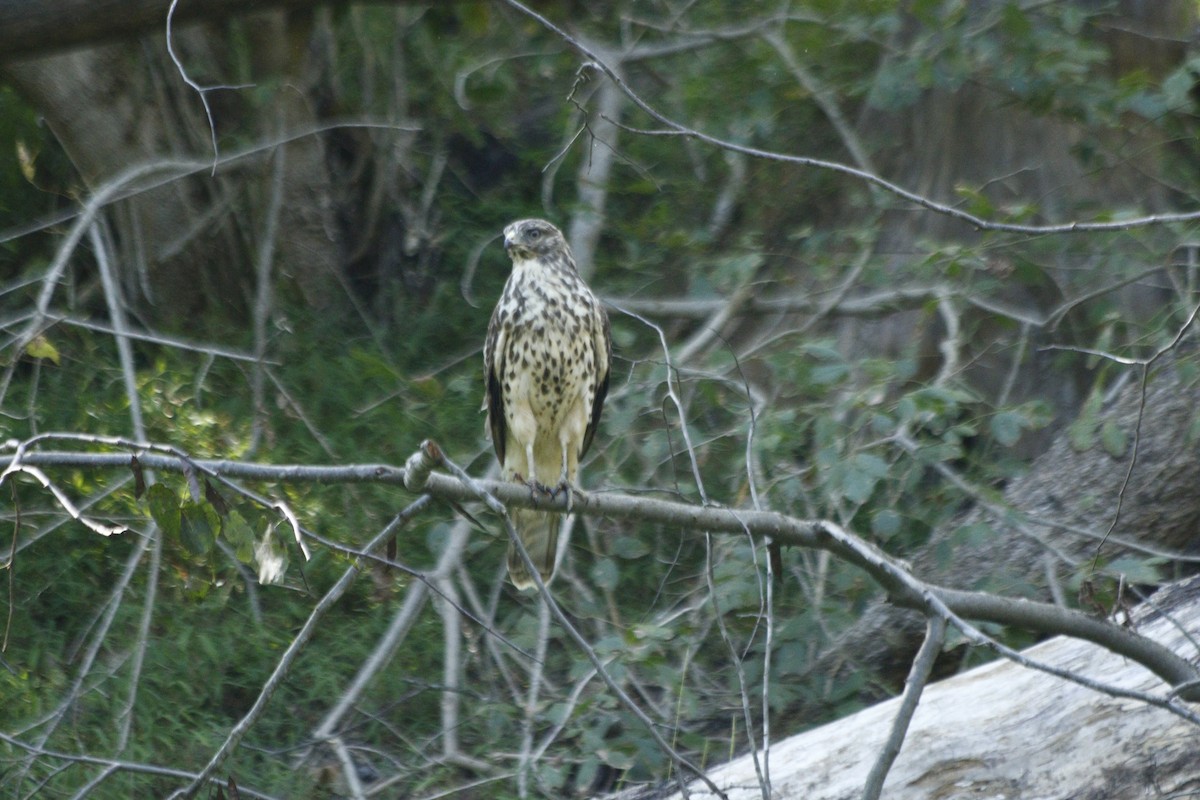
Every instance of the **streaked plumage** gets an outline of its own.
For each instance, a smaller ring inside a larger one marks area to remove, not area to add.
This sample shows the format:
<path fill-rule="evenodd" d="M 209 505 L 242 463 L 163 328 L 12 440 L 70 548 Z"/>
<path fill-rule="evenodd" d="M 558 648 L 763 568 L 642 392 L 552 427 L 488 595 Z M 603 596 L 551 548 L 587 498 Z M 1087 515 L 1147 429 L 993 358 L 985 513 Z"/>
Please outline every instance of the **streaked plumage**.
<path fill-rule="evenodd" d="M 608 386 L 611 351 L 609 321 L 601 304 L 577 272 L 571 252 L 560 230 L 545 220 L 529 219 L 515 222 L 504 228 L 505 246 L 513 262 L 512 271 L 491 318 L 484 353 L 486 389 L 485 404 L 491 436 L 505 480 L 529 483 L 535 492 L 541 487 L 576 487 L 578 464 L 594 438 Z M 545 582 L 553 575 L 560 521 L 558 513 L 514 508 L 510 512 L 515 527 Z M 509 579 L 521 590 L 535 585 L 517 551 L 510 545 L 508 556 Z"/>

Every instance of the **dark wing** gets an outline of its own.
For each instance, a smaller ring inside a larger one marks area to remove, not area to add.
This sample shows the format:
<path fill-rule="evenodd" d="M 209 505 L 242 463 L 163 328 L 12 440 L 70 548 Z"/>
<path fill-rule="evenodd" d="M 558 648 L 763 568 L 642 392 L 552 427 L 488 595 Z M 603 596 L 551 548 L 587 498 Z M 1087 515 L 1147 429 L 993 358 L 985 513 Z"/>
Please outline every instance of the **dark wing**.
<path fill-rule="evenodd" d="M 589 421 L 585 431 L 579 455 L 580 459 L 587 453 L 599 424 L 609 385 L 612 347 L 610 325 L 607 314 L 596 300 L 601 325 L 596 340 L 595 360 L 598 372 L 598 378 Z"/>
<path fill-rule="evenodd" d="M 504 370 L 503 351 L 505 337 L 498 320 L 499 307 L 491 318 L 484 349 L 485 373 L 485 406 L 494 449 L 502 466 L 505 457 L 506 429 L 502 385 L 499 376 Z"/>

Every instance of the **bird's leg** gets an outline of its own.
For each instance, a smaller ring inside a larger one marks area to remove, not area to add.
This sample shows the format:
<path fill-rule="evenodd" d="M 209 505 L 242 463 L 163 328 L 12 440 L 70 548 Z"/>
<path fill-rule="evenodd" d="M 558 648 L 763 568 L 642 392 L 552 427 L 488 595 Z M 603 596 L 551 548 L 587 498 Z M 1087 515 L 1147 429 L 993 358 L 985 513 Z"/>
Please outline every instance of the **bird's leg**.
<path fill-rule="evenodd" d="M 534 456 L 534 447 L 532 437 L 525 446 L 528 468 L 528 480 L 532 485 L 536 485 L 536 472 Z"/>
<path fill-rule="evenodd" d="M 564 438 L 561 443 L 562 451 L 562 469 L 558 486 L 555 489 L 555 495 L 559 491 L 564 491 L 566 496 L 566 508 L 568 513 L 572 510 L 573 500 L 573 488 L 570 483 L 569 478 L 569 442 Z"/>
<path fill-rule="evenodd" d="M 544 484 L 540 483 L 537 479 L 534 457 L 534 448 L 532 442 L 526 445 L 526 454 L 529 471 L 527 479 L 521 479 L 519 475 L 517 476 L 518 480 L 522 480 L 529 487 L 531 494 L 531 499 L 536 503 L 538 493 L 549 495 L 552 499 L 555 493 L 549 487 Z"/>
<path fill-rule="evenodd" d="M 531 501 L 537 503 L 537 493 L 541 486 L 537 481 L 534 457 L 534 449 L 532 439 L 525 446 L 528 468 L 528 478 L 524 481 L 528 486 L 530 490 Z"/>
<path fill-rule="evenodd" d="M 551 496 L 556 496 L 558 492 L 564 492 L 566 496 L 566 511 L 571 512 L 575 497 L 586 497 L 585 493 L 572 481 L 572 476 L 578 473 L 578 459 L 569 441 L 565 438 L 561 441 L 562 451 L 562 469 L 559 482 Z"/>

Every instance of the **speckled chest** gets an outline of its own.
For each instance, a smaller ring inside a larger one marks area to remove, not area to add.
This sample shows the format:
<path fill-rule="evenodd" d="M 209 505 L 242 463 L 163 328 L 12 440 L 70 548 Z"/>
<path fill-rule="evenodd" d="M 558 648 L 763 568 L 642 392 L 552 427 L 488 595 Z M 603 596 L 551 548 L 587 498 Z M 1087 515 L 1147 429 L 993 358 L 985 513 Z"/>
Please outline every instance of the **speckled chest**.
<path fill-rule="evenodd" d="M 596 388 L 596 333 L 598 301 L 578 276 L 571 272 L 515 265 L 497 308 L 497 322 L 505 332 L 502 374 L 498 375 L 506 398 L 514 399 L 514 393 L 524 388 L 534 414 L 560 417 L 571 404 L 582 396 L 585 407 L 589 407 Z"/>

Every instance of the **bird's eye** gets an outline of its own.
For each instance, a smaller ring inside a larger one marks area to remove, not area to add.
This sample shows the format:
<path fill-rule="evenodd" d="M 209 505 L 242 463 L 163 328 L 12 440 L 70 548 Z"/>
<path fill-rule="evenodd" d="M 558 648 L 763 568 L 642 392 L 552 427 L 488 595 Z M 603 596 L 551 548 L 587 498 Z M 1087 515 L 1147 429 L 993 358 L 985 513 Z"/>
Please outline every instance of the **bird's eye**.
<path fill-rule="evenodd" d="M 540 238 L 542 232 L 538 229 L 533 229 L 529 231 L 529 239 L 536 240 Z"/>

